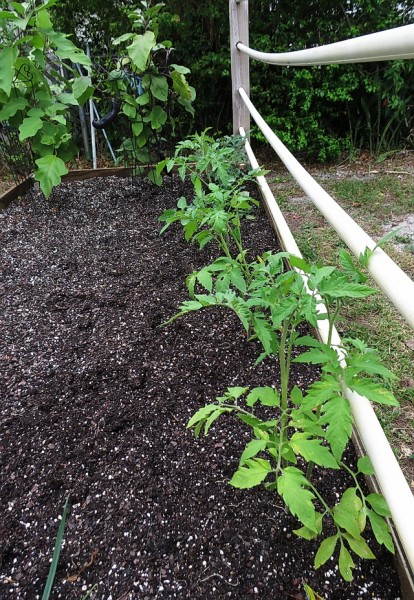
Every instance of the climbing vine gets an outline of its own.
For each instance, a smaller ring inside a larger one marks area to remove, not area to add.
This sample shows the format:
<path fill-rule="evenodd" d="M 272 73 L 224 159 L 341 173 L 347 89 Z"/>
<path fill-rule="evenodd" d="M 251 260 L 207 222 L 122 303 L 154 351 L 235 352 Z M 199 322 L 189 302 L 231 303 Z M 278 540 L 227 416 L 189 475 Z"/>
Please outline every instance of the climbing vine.
<path fill-rule="evenodd" d="M 58 0 L 34 0 L 30 2 L 11 2 L 8 10 L 0 11 L 0 121 L 5 121 L 18 130 L 20 142 L 30 141 L 34 160 L 36 166 L 34 176 L 47 198 L 54 187 L 60 183 L 62 175 L 67 173 L 66 163 L 78 152 L 72 140 L 69 110 L 73 106 L 82 105 L 90 96 L 93 90 L 90 75 L 90 60 L 66 35 L 54 29 L 49 10 Z M 82 64 L 88 74 L 80 76 L 73 68 L 73 63 Z"/>

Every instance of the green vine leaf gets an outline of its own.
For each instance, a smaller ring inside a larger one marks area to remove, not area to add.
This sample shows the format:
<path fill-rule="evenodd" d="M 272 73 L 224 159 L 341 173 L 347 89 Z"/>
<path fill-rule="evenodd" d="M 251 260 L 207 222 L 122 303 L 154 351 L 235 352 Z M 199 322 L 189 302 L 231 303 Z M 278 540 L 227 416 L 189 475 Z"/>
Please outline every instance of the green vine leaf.
<path fill-rule="evenodd" d="M 44 195 L 48 198 L 53 188 L 60 183 L 62 175 L 67 174 L 68 170 L 63 160 L 52 154 L 51 155 L 45 156 L 35 161 L 38 169 L 35 173 L 35 178 L 39 183 Z"/>
<path fill-rule="evenodd" d="M 43 126 L 43 122 L 41 118 L 37 116 L 29 117 L 24 119 L 19 127 L 19 137 L 20 141 L 24 141 L 25 139 L 33 137 Z"/>
<path fill-rule="evenodd" d="M 78 103 L 81 106 L 92 96 L 93 90 L 91 78 L 88 76 L 80 76 L 74 80 L 72 87 L 74 97 Z"/>
<path fill-rule="evenodd" d="M 132 42 L 127 48 L 128 54 L 137 70 L 140 74 L 145 71 L 150 53 L 156 41 L 154 33 L 150 31 L 146 31 L 143 35 L 135 35 Z"/>
<path fill-rule="evenodd" d="M 152 75 L 151 77 L 150 90 L 154 97 L 163 102 L 167 101 L 168 97 L 168 83 L 166 77 L 162 75 Z"/>
<path fill-rule="evenodd" d="M 20 97 L 9 101 L 2 109 L 0 112 L 0 121 L 5 121 L 16 114 L 19 110 L 23 110 L 27 107 L 28 103 L 25 98 Z"/>
<path fill-rule="evenodd" d="M 0 90 L 3 90 L 8 97 L 10 95 L 14 74 L 14 67 L 19 54 L 18 48 L 14 46 L 8 46 L 0 49 Z"/>

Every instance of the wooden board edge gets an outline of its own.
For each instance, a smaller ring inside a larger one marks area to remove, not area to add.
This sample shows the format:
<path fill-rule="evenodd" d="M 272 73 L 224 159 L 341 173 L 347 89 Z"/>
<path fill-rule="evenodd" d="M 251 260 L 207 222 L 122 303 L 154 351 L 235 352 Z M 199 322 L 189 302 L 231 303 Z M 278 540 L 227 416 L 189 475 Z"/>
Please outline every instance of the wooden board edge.
<path fill-rule="evenodd" d="M 32 187 L 33 183 L 33 179 L 30 177 L 29 177 L 18 184 L 10 188 L 1 194 L 0 195 L 0 209 L 6 208 L 13 200 L 15 200 L 26 192 Z"/>

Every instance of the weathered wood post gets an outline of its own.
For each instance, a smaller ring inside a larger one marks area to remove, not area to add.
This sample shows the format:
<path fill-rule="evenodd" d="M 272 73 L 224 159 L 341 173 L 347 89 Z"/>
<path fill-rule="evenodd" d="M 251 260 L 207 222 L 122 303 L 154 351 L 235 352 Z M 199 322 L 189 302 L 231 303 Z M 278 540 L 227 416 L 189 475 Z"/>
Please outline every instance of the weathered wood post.
<path fill-rule="evenodd" d="M 250 127 L 250 114 L 239 94 L 238 89 L 242 86 L 248 95 L 250 94 L 249 57 L 241 53 L 237 48 L 237 43 L 241 42 L 247 46 L 249 45 L 249 30 L 248 7 L 248 0 L 229 0 L 230 36 L 231 62 L 232 96 L 233 122 L 233 134 L 239 134 L 239 128 L 243 127 L 249 137 Z"/>

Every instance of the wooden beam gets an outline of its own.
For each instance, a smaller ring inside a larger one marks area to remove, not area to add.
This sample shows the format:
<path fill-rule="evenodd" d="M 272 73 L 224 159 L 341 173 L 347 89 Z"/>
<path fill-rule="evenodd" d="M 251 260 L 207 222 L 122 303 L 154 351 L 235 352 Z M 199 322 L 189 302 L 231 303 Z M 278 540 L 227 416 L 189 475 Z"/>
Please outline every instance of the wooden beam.
<path fill-rule="evenodd" d="M 238 90 L 242 86 L 249 97 L 250 95 L 249 57 L 239 52 L 237 48 L 237 43 L 241 42 L 247 46 L 249 45 L 249 29 L 248 6 L 248 0 L 229 0 L 230 34 L 231 68 L 232 92 L 233 124 L 233 133 L 239 135 L 239 127 L 243 127 L 248 137 L 250 132 L 250 116 L 249 111 L 240 97 Z"/>

